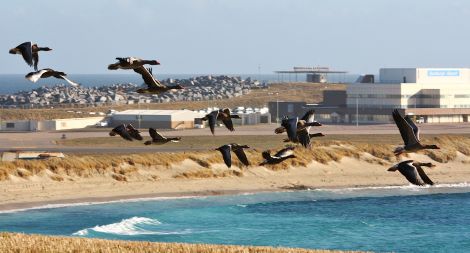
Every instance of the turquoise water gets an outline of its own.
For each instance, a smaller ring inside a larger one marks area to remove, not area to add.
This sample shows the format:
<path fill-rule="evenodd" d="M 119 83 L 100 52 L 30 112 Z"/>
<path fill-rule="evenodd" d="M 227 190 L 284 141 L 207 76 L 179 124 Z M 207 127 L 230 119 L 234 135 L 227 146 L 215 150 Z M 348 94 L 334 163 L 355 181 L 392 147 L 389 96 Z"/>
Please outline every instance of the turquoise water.
<path fill-rule="evenodd" d="M 113 239 L 251 245 L 263 245 L 310 248 L 365 250 L 384 252 L 470 252 L 470 187 L 465 184 L 422 188 L 413 186 L 373 188 L 266 193 L 240 195 L 166 199 L 144 199 L 132 201 L 90 205 L 86 203 L 56 208 L 46 207 L 0 214 L 0 230 L 7 231 Z"/>

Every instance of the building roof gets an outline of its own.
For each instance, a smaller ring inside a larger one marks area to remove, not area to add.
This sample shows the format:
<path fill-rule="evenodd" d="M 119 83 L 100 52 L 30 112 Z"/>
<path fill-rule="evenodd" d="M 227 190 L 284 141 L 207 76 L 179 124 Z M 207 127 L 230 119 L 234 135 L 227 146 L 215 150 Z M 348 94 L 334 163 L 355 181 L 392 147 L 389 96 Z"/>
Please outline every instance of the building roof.
<path fill-rule="evenodd" d="M 347 73 L 347 71 L 331 70 L 327 67 L 293 67 L 293 70 L 285 70 L 273 71 L 276 73 L 287 73 L 292 74 L 301 73 L 322 74 L 334 73 L 338 74 L 343 73 Z"/>

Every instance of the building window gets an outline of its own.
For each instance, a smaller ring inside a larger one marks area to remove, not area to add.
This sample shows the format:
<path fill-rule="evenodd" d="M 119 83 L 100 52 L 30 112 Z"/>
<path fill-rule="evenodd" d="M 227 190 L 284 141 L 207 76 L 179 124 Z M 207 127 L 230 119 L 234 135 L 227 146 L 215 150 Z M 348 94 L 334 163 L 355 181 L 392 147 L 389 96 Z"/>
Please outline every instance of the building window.
<path fill-rule="evenodd" d="M 6 128 L 15 128 L 15 123 L 6 123 Z"/>

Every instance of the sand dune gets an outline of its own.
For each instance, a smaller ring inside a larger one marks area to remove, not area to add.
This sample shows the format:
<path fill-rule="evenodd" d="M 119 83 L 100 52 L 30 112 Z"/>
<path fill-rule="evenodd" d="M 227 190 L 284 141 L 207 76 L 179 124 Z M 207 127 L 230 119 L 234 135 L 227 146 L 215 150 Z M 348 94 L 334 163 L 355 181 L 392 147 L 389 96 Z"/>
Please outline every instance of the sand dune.
<path fill-rule="evenodd" d="M 310 150 L 299 149 L 296 153 L 298 158 L 290 160 L 281 165 L 263 167 L 254 165 L 247 168 L 241 168 L 238 161 L 230 170 L 225 166 L 220 155 L 216 152 L 181 153 L 175 154 L 146 154 L 119 156 L 98 155 L 94 156 L 70 156 L 62 160 L 32 161 L 0 164 L 0 210 L 19 209 L 49 204 L 105 201 L 134 198 L 155 197 L 174 197 L 200 195 L 229 194 L 245 192 L 276 191 L 291 189 L 402 185 L 409 185 L 399 172 L 392 173 L 386 170 L 397 160 L 390 154 L 391 146 L 383 145 L 376 147 L 364 144 L 332 143 Z M 445 150 L 431 151 L 420 154 L 413 154 L 402 159 L 413 159 L 423 162 L 431 161 L 438 166 L 427 169 L 428 176 L 438 184 L 470 182 L 470 160 L 467 139 L 459 139 L 445 138 L 434 141 L 446 146 Z M 254 164 L 258 164 L 261 160 L 257 151 L 250 151 L 248 155 Z"/>

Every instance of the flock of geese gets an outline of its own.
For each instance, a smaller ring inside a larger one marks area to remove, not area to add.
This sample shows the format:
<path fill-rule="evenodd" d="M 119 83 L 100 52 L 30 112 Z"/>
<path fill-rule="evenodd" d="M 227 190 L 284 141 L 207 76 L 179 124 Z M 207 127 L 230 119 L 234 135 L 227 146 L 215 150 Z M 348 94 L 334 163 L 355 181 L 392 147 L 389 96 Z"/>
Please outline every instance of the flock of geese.
<path fill-rule="evenodd" d="M 145 65 L 161 65 L 158 60 L 145 60 L 134 57 L 117 57 L 117 62 L 107 66 L 109 70 L 132 70 L 141 75 L 147 87 L 135 91 L 142 94 L 157 94 L 175 89 L 184 89 L 181 85 L 169 86 L 164 85 L 153 76 L 151 67 L 146 69 Z M 275 129 L 275 134 L 287 133 L 287 138 L 283 141 L 299 144 L 304 148 L 311 148 L 311 138 L 325 136 L 321 133 L 310 134 L 311 127 L 322 126 L 319 122 L 314 121 L 314 110 L 310 110 L 301 117 L 282 117 L 281 126 Z M 48 68 L 38 70 L 39 51 L 52 51 L 50 47 L 41 47 L 31 42 L 25 42 L 9 50 L 9 54 L 20 54 L 28 65 L 34 67 L 35 72 L 28 73 L 25 78 L 33 82 L 37 82 L 41 78 L 53 77 L 64 80 L 74 86 L 80 85 L 67 78 L 65 73 Z M 440 149 L 435 145 L 425 145 L 420 142 L 419 129 L 409 116 L 402 116 L 396 108 L 392 114 L 405 145 L 395 148 L 394 153 L 397 157 L 402 154 L 415 152 L 426 149 Z M 406 160 L 393 165 L 388 171 L 398 171 L 411 183 L 417 185 L 434 185 L 433 181 L 425 174 L 423 167 L 435 167 L 433 163 L 424 163 Z M 232 114 L 228 108 L 213 111 L 201 119 L 208 122 L 211 133 L 215 136 L 215 127 L 218 121 L 222 122 L 229 131 L 235 131 L 232 118 L 241 118 L 237 115 Z M 244 151 L 251 147 L 234 143 L 230 143 L 214 149 L 221 153 L 225 164 L 230 168 L 232 164 L 231 152 L 235 153 L 239 161 L 246 166 L 251 165 Z M 296 158 L 294 153 L 295 147 L 291 146 L 281 149 L 272 155 L 269 150 L 262 152 L 263 162 L 259 165 L 277 164 L 289 159 Z M 121 124 L 110 131 L 109 136 L 119 135 L 124 139 L 130 141 L 136 140 L 144 141 L 139 131 L 130 124 Z M 149 128 L 150 140 L 144 142 L 145 145 L 158 144 L 164 144 L 170 142 L 179 142 L 181 137 L 165 137 L 157 132 L 155 128 Z"/>
<path fill-rule="evenodd" d="M 183 89 L 185 88 L 179 85 L 169 86 L 164 85 L 154 77 L 151 68 L 146 68 L 143 66 L 147 64 L 152 65 L 161 65 L 157 60 L 145 60 L 134 57 L 116 57 L 117 62 L 113 64 L 108 65 L 108 70 L 115 70 L 120 69 L 127 70 L 131 69 L 142 76 L 143 80 L 147 87 L 137 89 L 136 92 L 142 94 L 157 94 L 177 89 Z M 31 42 L 25 42 L 9 50 L 9 54 L 19 54 L 29 66 L 34 66 L 35 71 L 27 74 L 25 78 L 35 83 L 42 78 L 46 78 L 53 77 L 64 80 L 73 86 L 79 86 L 79 84 L 67 78 L 67 74 L 63 72 L 55 70 L 51 68 L 45 68 L 38 71 L 39 53 L 41 51 L 52 51 L 52 49 L 48 47 L 40 47 L 36 44 Z"/>
<path fill-rule="evenodd" d="M 287 138 L 283 141 L 299 144 L 304 148 L 311 148 L 311 139 L 317 137 L 321 137 L 325 135 L 321 133 L 310 134 L 310 127 L 322 126 L 322 124 L 314 120 L 314 110 L 309 110 L 302 118 L 296 117 L 282 117 L 281 126 L 273 130 L 277 134 L 287 133 Z M 393 110 L 393 117 L 403 139 L 405 145 L 395 148 L 394 153 L 397 157 L 402 154 L 415 152 L 426 149 L 440 149 L 435 145 L 425 145 L 420 143 L 419 136 L 419 129 L 409 116 L 402 117 L 397 110 Z M 398 163 L 387 170 L 390 171 L 398 171 L 411 183 L 415 185 L 434 185 L 433 181 L 424 172 L 423 167 L 436 167 L 431 163 L 424 163 L 411 160 L 406 160 Z M 231 143 L 220 146 L 214 150 L 221 152 L 226 167 L 230 168 L 232 164 L 232 151 L 244 166 L 251 166 L 244 150 L 251 147 L 235 143 Z M 203 119 L 208 121 L 211 133 L 215 136 L 215 128 L 217 121 L 221 121 L 229 131 L 234 131 L 232 119 L 240 116 L 232 114 L 228 108 L 223 109 L 216 110 L 206 115 Z M 294 153 L 296 146 L 289 146 L 278 151 L 272 155 L 269 150 L 263 151 L 261 154 L 264 160 L 258 165 L 262 166 L 268 164 L 277 164 L 289 159 L 297 158 Z M 131 141 L 135 139 L 142 141 L 143 139 L 139 131 L 130 124 L 122 124 L 112 129 L 109 135 L 112 136 L 119 135 L 126 140 Z M 145 146 L 153 143 L 160 144 L 164 144 L 170 142 L 179 142 L 182 137 L 176 137 L 168 138 L 160 134 L 154 129 L 150 127 L 149 132 L 151 140 L 144 142 Z"/>

